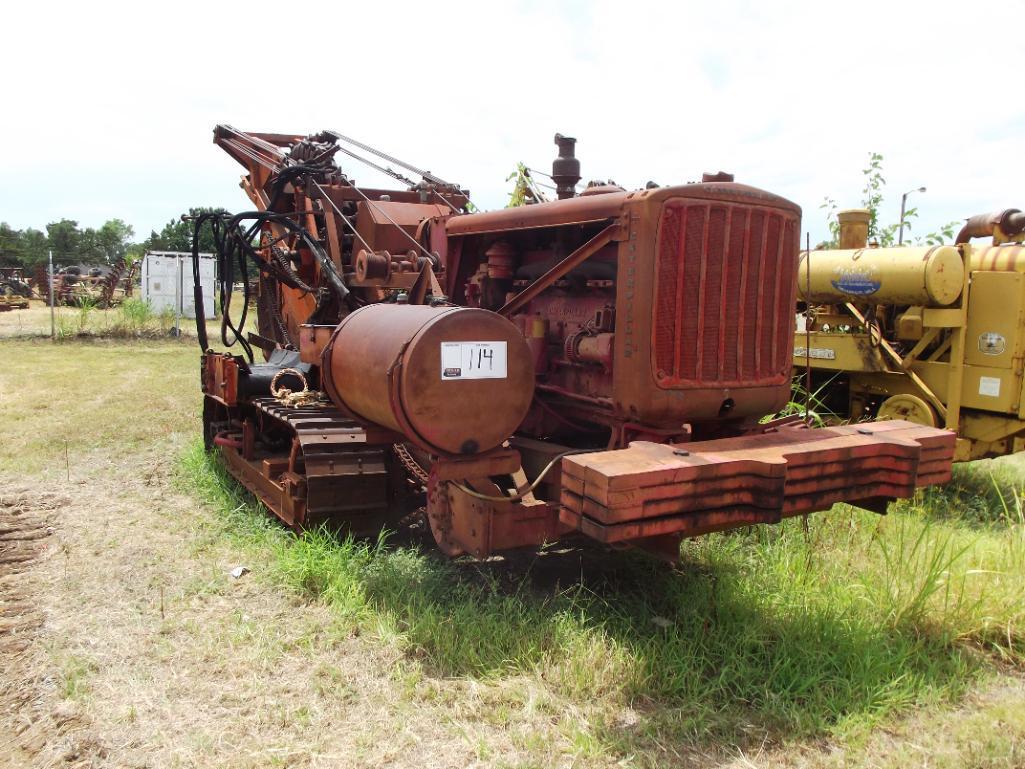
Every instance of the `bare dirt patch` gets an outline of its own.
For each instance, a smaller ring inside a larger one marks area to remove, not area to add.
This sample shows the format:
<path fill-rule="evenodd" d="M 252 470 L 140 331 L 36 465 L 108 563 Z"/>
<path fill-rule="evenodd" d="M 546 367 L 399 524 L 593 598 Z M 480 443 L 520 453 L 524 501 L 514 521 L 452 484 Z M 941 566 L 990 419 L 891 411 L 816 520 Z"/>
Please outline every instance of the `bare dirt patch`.
<path fill-rule="evenodd" d="M 59 731 L 62 724 L 52 718 L 45 686 L 40 686 L 39 672 L 45 667 L 43 652 L 36 644 L 46 617 L 37 602 L 40 586 L 36 566 L 39 560 L 50 554 L 55 512 L 67 504 L 67 498 L 59 494 L 22 487 L 0 486 L 0 657 L 3 661 L 3 675 L 0 681 L 0 758 L 7 766 L 23 766 L 38 753 L 46 734 Z"/>
<path fill-rule="evenodd" d="M 47 545 L 44 541 L 55 531 L 49 524 L 53 510 L 66 504 L 68 499 L 57 494 L 20 489 L 0 489 L 0 598 L 2 609 L 0 624 L 0 651 L 12 656 L 25 651 L 34 632 L 42 622 L 42 618 L 25 592 L 25 573 Z"/>

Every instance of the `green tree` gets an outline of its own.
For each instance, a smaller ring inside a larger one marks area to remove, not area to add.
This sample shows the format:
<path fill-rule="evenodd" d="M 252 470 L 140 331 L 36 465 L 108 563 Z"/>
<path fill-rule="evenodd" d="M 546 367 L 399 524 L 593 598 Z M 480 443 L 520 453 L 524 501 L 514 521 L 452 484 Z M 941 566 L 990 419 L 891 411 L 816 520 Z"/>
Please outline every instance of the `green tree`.
<path fill-rule="evenodd" d="M 92 228 L 86 228 L 80 231 L 77 242 L 77 261 L 84 264 L 96 264 L 104 261 L 103 257 L 103 253 L 98 240 L 98 232 Z M 58 250 L 54 249 L 56 258 Z"/>
<path fill-rule="evenodd" d="M 148 250 L 171 251 L 191 251 L 191 227 L 189 223 L 175 219 L 167 223 L 159 233 L 153 232 L 145 243 Z"/>
<path fill-rule="evenodd" d="M 150 235 L 146 238 L 140 244 L 144 250 L 167 250 L 164 249 L 160 234 L 155 230 L 151 230 Z"/>
<path fill-rule="evenodd" d="M 48 252 L 52 250 L 56 264 L 68 264 L 79 263 L 90 264 L 103 263 L 112 264 L 122 257 L 141 254 L 143 245 L 133 243 L 134 229 L 120 219 L 110 219 L 98 229 L 88 228 L 80 229 L 76 220 L 62 219 L 47 225 L 47 233 L 30 228 L 20 231 L 5 223 L 0 223 L 0 265 L 21 266 L 30 271 L 38 265 L 48 263 Z"/>
<path fill-rule="evenodd" d="M 5 222 L 0 223 L 0 264 L 7 266 L 18 266 L 22 264 L 23 256 L 23 248 L 21 232 L 11 227 Z"/>
<path fill-rule="evenodd" d="M 818 249 L 834 249 L 838 247 L 839 241 L 839 223 L 836 215 L 838 208 L 837 202 L 833 198 L 826 196 L 819 208 L 826 210 L 826 220 L 827 226 L 830 236 L 828 239 L 821 242 L 815 247 Z"/>
<path fill-rule="evenodd" d="M 74 220 L 62 219 L 60 221 L 47 224 L 46 228 L 48 244 L 53 253 L 55 263 L 72 264 L 80 260 L 80 250 L 82 234 L 78 227 L 78 222 Z"/>
<path fill-rule="evenodd" d="M 862 172 L 866 182 L 863 191 L 862 206 L 869 211 L 870 215 L 868 233 L 869 239 L 879 239 L 881 245 L 889 245 L 880 239 L 881 229 L 879 223 L 879 209 L 883 201 L 883 193 L 886 183 L 882 173 L 882 166 L 883 156 L 875 152 L 870 152 L 868 165 Z"/>
<path fill-rule="evenodd" d="M 192 221 L 181 221 L 181 219 L 173 219 L 166 224 L 159 234 L 153 231 L 143 244 L 147 250 L 158 250 L 187 252 L 192 250 L 192 238 L 194 226 Z M 200 234 L 200 252 L 212 252 L 214 248 L 213 237 L 209 227 L 204 227 Z M 224 208 L 200 207 L 192 207 L 187 214 L 191 217 L 195 217 L 205 213 L 228 213 Z"/>
<path fill-rule="evenodd" d="M 112 219 L 105 222 L 97 232 L 97 245 L 107 263 L 112 264 L 126 256 L 135 234 L 133 228 L 120 219 Z"/>
<path fill-rule="evenodd" d="M 41 264 L 46 264 L 48 259 L 49 242 L 47 236 L 42 231 L 32 228 L 28 228 L 21 232 L 22 258 L 22 263 L 27 269 L 31 269 Z"/>

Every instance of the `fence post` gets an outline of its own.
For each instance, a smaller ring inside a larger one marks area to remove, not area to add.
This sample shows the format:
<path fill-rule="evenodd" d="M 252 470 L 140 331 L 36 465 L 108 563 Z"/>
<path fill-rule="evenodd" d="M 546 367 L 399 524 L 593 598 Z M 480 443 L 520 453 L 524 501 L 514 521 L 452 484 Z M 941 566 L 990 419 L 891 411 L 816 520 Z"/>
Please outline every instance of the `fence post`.
<path fill-rule="evenodd" d="M 48 250 L 49 293 L 50 306 L 51 312 L 51 340 L 56 341 L 55 318 L 54 287 L 54 275 L 52 254 L 52 250 Z"/>

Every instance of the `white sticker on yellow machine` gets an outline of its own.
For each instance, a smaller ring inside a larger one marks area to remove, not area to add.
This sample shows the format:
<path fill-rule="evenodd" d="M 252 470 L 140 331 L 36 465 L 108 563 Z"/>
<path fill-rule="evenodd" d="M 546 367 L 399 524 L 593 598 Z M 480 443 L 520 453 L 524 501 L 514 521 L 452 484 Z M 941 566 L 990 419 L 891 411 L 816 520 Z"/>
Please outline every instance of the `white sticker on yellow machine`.
<path fill-rule="evenodd" d="M 502 379 L 507 378 L 507 341 L 468 341 L 464 342 L 441 342 L 441 379 L 447 381 L 498 378 Z"/>
<path fill-rule="evenodd" d="M 1000 393 L 1001 379 L 994 377 L 980 376 L 978 392 L 981 395 L 993 397 L 999 397 Z"/>
<path fill-rule="evenodd" d="M 794 358 L 807 358 L 829 360 L 835 360 L 836 354 L 833 349 L 825 348 L 817 348 L 813 347 L 809 350 L 805 347 L 794 347 Z"/>

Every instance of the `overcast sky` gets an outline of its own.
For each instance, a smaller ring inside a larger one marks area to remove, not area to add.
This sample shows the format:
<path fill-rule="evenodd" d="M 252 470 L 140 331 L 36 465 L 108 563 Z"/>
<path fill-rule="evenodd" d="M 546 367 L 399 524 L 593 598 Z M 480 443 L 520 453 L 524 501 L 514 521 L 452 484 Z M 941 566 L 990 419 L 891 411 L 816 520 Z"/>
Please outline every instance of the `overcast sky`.
<path fill-rule="evenodd" d="M 777 192 L 801 205 L 814 243 L 825 233 L 821 201 L 828 194 L 843 207 L 858 206 L 867 153 L 882 152 L 889 185 L 882 218 L 897 221 L 901 192 L 924 185 L 928 193 L 913 196 L 921 212 L 920 232 L 982 211 L 1025 206 L 1025 101 L 1022 97 L 1025 9 L 1023 2 L 926 3 L 632 2 L 316 3 L 196 3 L 176 1 L 163 3 L 6 3 L 0 14 L 5 35 L 0 51 L 4 106 L 0 127 L 0 220 L 22 229 L 67 217 L 91 227 L 116 216 L 133 225 L 140 238 L 193 205 L 249 208 L 237 184 L 241 168 L 211 143 L 211 128 L 221 121 L 245 130 L 309 133 L 331 127 L 468 187 L 482 209 L 504 206 L 516 161 L 549 171 L 555 131 L 577 137 L 584 178 L 612 178 L 625 187 L 693 181 L 704 171 L 730 170 L 739 181 Z M 341 162 L 356 181 L 379 181 Z"/>

